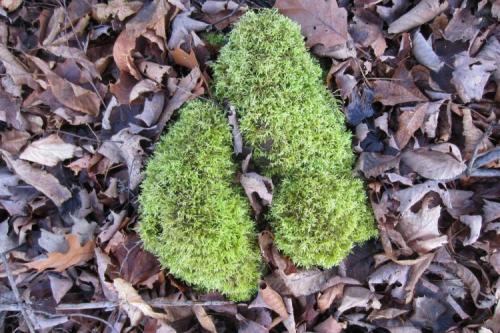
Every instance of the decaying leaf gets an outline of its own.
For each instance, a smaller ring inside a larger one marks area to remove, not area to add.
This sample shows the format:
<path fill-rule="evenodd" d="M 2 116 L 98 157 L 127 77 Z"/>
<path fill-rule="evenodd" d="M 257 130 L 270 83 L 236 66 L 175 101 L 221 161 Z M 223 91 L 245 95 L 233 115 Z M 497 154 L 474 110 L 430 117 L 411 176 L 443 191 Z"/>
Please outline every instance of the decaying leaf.
<path fill-rule="evenodd" d="M 67 188 L 60 184 L 59 180 L 55 177 L 47 172 L 33 167 L 27 162 L 14 158 L 8 151 L 0 150 L 3 156 L 4 160 L 10 167 L 16 175 L 25 182 L 44 194 L 58 206 L 70 198 L 71 198 L 72 194 Z"/>
<path fill-rule="evenodd" d="M 481 100 L 484 90 L 484 88 L 492 72 L 496 69 L 495 62 L 487 60 L 483 58 L 471 58 L 468 53 L 464 51 L 464 52 L 455 55 L 453 76 L 451 81 L 455 87 L 459 96 L 464 103 L 467 103 L 473 100 Z"/>
<path fill-rule="evenodd" d="M 131 15 L 135 14 L 138 10 L 142 7 L 143 3 L 139 1 L 132 1 L 114 0 L 110 0 L 108 4 L 101 3 L 93 5 L 92 12 L 92 17 L 96 20 L 100 22 L 104 22 L 108 20 L 110 16 L 118 18 L 118 20 L 122 21 Z"/>
<path fill-rule="evenodd" d="M 37 89 L 38 85 L 32 76 L 32 74 L 28 72 L 22 64 L 8 49 L 4 44 L 0 43 L 0 60 L 3 64 L 7 73 L 12 79 L 16 85 L 27 85 L 33 89 Z"/>
<path fill-rule="evenodd" d="M 488 137 L 485 137 L 483 132 L 474 125 L 470 108 L 463 108 L 463 134 L 465 138 L 465 142 L 464 157 L 466 160 L 470 159 L 475 149 L 477 148 L 479 153 L 486 151 L 494 146 L 491 142 Z"/>
<path fill-rule="evenodd" d="M 435 72 L 437 72 L 441 69 L 444 64 L 436 54 L 433 50 L 431 40 L 426 40 L 421 33 L 417 30 L 413 35 L 412 42 L 413 40 L 413 45 L 412 50 L 415 57 L 420 63 Z"/>
<path fill-rule="evenodd" d="M 244 173 L 240 178 L 240 182 L 247 196 L 256 215 L 260 215 L 262 211 L 262 205 L 269 206 L 272 202 L 272 194 L 274 186 L 271 179 L 260 175 L 254 172 L 250 172 L 248 173 Z"/>
<path fill-rule="evenodd" d="M 347 20 L 347 11 L 343 8 L 339 7 L 336 0 L 317 1 L 313 2 L 302 0 L 277 0 L 274 6 L 284 15 L 289 17 L 301 26 L 302 33 L 306 38 L 306 45 L 312 47 L 319 44 L 324 48 L 323 53 L 328 53 L 336 51 L 338 49 L 344 49 L 347 42 L 350 38 L 348 31 Z"/>
<path fill-rule="evenodd" d="M 389 25 L 388 32 L 394 34 L 400 33 L 411 29 L 418 26 L 431 20 L 438 15 L 448 7 L 448 0 L 422 0 L 414 7 L 409 11 Z"/>
<path fill-rule="evenodd" d="M 74 157 L 76 154 L 81 152 L 81 148 L 65 142 L 56 134 L 52 134 L 52 135 L 33 142 L 27 147 L 23 151 L 19 157 L 21 159 L 48 166 L 55 166 L 60 162 Z"/>
<path fill-rule="evenodd" d="M 217 333 L 217 330 L 213 321 L 212 317 L 208 315 L 203 307 L 199 305 L 194 305 L 193 307 L 193 311 L 201 326 L 206 330 L 211 333 Z"/>
<path fill-rule="evenodd" d="M 428 105 L 428 103 L 423 103 L 418 105 L 414 108 L 409 109 L 405 109 L 400 115 L 398 119 L 398 129 L 395 135 L 395 140 L 399 148 L 402 149 L 407 145 L 411 138 L 417 130 L 421 128 L 424 122 Z"/>
<path fill-rule="evenodd" d="M 257 298 L 249 305 L 249 308 L 256 307 L 264 307 L 274 311 L 279 314 L 282 319 L 286 319 L 289 315 L 288 313 L 282 297 L 268 285 L 265 283 L 261 283 L 261 284 Z"/>
<path fill-rule="evenodd" d="M 480 233 L 482 225 L 482 217 L 479 215 L 462 215 L 460 218 L 460 222 L 461 222 L 469 227 L 470 231 L 469 235 L 463 242 L 464 245 L 470 245 L 476 242 L 480 235 Z"/>
<path fill-rule="evenodd" d="M 491 222 L 500 218 L 500 203 L 492 201 L 486 200 L 484 200 L 483 213 L 484 211 L 483 219 L 484 217 L 484 222 L 487 223 Z"/>
<path fill-rule="evenodd" d="M 127 314 L 131 322 L 132 326 L 137 326 L 143 315 L 146 316 L 161 320 L 168 320 L 167 315 L 160 313 L 154 311 L 152 307 L 143 300 L 143 299 L 130 283 L 120 278 L 116 278 L 113 282 L 114 287 L 118 293 L 120 305 Z"/>
<path fill-rule="evenodd" d="M 342 301 L 338 309 L 338 313 L 342 313 L 352 308 L 356 307 L 360 307 L 378 309 L 382 306 L 381 305 L 375 294 L 369 290 L 365 288 L 356 286 L 346 288 L 343 296 Z"/>
<path fill-rule="evenodd" d="M 415 84 L 410 72 L 403 66 L 399 66 L 396 70 L 392 78 L 388 80 L 375 80 L 373 83 L 374 88 L 375 100 L 380 102 L 385 105 L 393 105 L 411 102 L 425 102 L 427 99 L 418 88 Z"/>
<path fill-rule="evenodd" d="M 177 15 L 172 24 L 172 33 L 168 42 L 169 49 L 174 49 L 179 47 L 185 42 L 185 38 L 189 37 L 192 31 L 197 32 L 206 29 L 208 25 L 206 23 L 190 18 L 191 11 L 185 11 Z"/>
<path fill-rule="evenodd" d="M 462 161 L 449 154 L 426 148 L 421 148 L 416 150 L 404 152 L 401 157 L 402 161 L 412 169 L 423 177 L 433 180 L 452 180 L 461 175 L 467 168 L 466 164 Z"/>
<path fill-rule="evenodd" d="M 94 250 L 95 244 L 93 240 L 88 241 L 84 246 L 80 246 L 80 241 L 76 235 L 69 234 L 66 237 L 69 247 L 68 251 L 65 253 L 55 252 L 49 253 L 47 258 L 38 260 L 33 262 L 29 262 L 24 264 L 27 268 L 35 269 L 40 272 L 49 269 L 53 269 L 59 272 L 63 271 L 70 267 L 81 264 L 93 258 L 94 256 Z"/>

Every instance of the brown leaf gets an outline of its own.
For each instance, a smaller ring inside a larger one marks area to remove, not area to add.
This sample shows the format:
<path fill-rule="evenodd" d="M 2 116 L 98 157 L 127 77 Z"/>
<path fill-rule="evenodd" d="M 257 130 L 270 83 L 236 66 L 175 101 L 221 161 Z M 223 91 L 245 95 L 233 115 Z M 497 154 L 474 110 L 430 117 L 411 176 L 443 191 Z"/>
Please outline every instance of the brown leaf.
<path fill-rule="evenodd" d="M 168 42 L 168 48 L 172 50 L 180 47 L 190 36 L 191 32 L 194 32 L 204 30 L 207 28 L 208 24 L 204 22 L 198 21 L 189 17 L 192 12 L 190 10 L 179 13 L 175 18 L 172 24 L 172 32 L 170 38 Z"/>
<path fill-rule="evenodd" d="M 384 52 L 387 46 L 381 27 L 382 26 L 381 21 L 370 12 L 362 10 L 358 10 L 354 19 L 354 23 L 349 27 L 349 31 L 355 43 L 359 44 L 364 47 L 371 47 L 373 50 L 376 57 L 380 57 Z"/>
<path fill-rule="evenodd" d="M 248 173 L 244 173 L 240 178 L 240 182 L 247 196 L 256 215 L 260 215 L 262 211 L 262 205 L 267 206 L 271 205 L 273 196 L 272 192 L 273 192 L 274 187 L 271 179 L 260 175 L 254 172 L 250 172 Z"/>
<path fill-rule="evenodd" d="M 369 290 L 365 288 L 356 286 L 347 287 L 343 295 L 342 301 L 338 309 L 338 313 L 340 314 L 350 309 L 355 307 L 359 307 L 379 309 L 382 306 L 376 297 L 376 295 Z"/>
<path fill-rule="evenodd" d="M 150 61 L 143 60 L 138 63 L 138 68 L 141 73 L 148 78 L 160 84 L 163 82 L 164 77 L 169 75 L 174 72 L 171 66 L 163 65 Z"/>
<path fill-rule="evenodd" d="M 480 233 L 482 225 L 482 217 L 479 215 L 462 215 L 460 218 L 460 222 L 461 222 L 469 227 L 470 231 L 470 233 L 468 237 L 463 241 L 463 245 L 467 246 L 472 244 L 476 242 L 480 235 Z"/>
<path fill-rule="evenodd" d="M 23 65 L 8 49 L 4 44 L 0 43 L 0 60 L 3 64 L 7 73 L 12 79 L 16 85 L 27 85 L 33 89 L 37 89 L 38 85 L 33 78 L 31 73 L 28 72 Z"/>
<path fill-rule="evenodd" d="M 357 164 L 356 169 L 362 172 L 367 178 L 372 177 L 377 177 L 381 175 L 386 171 L 391 169 L 395 169 L 399 168 L 400 158 L 399 156 L 384 155 L 377 153 L 372 153 L 362 152 L 358 160 Z"/>
<path fill-rule="evenodd" d="M 73 286 L 73 281 L 70 279 L 66 278 L 63 276 L 60 277 L 52 274 L 49 274 L 49 278 L 50 286 L 54 300 L 55 300 L 57 305 L 66 294 Z"/>
<path fill-rule="evenodd" d="M 341 283 L 330 287 L 326 289 L 320 294 L 319 294 L 317 302 L 320 312 L 324 312 L 329 309 L 331 305 L 336 300 L 334 299 L 340 298 L 342 297 L 345 285 Z"/>
<path fill-rule="evenodd" d="M 170 53 L 172 56 L 175 63 L 181 66 L 191 69 L 193 69 L 199 66 L 199 63 L 196 57 L 195 53 L 193 49 L 191 49 L 189 53 L 185 52 L 182 48 L 178 47 L 170 51 Z"/>
<path fill-rule="evenodd" d="M 408 143 L 415 132 L 420 129 L 423 124 L 425 119 L 426 113 L 429 103 L 418 104 L 414 109 L 409 110 L 405 110 L 399 115 L 398 122 L 398 129 L 394 137 L 397 144 L 400 149 L 403 149 Z"/>
<path fill-rule="evenodd" d="M 2 90 L 0 90 L 0 121 L 6 122 L 9 125 L 18 130 L 23 130 L 27 129 L 29 125 L 26 120 L 21 113 L 21 103 L 19 99 L 13 97 L 13 96 Z"/>
<path fill-rule="evenodd" d="M 470 108 L 463 108 L 463 117 L 462 121 L 463 125 L 463 134 L 465 138 L 465 142 L 464 157 L 467 160 L 471 158 L 474 151 L 478 147 L 478 153 L 481 153 L 493 148 L 493 144 L 491 142 L 488 137 L 485 137 L 483 132 L 474 125 Z"/>
<path fill-rule="evenodd" d="M 59 103 L 73 110 L 94 116 L 98 116 L 101 101 L 100 97 L 94 92 L 83 88 L 62 78 L 49 69 L 49 66 L 42 60 L 36 57 L 29 57 L 45 75 L 48 81 L 52 93 Z"/>
<path fill-rule="evenodd" d="M 448 1 L 436 0 L 423 0 L 418 2 L 416 6 L 399 18 L 390 24 L 388 30 L 389 33 L 394 34 L 400 33 L 421 25 L 431 20 L 445 10 L 448 6 Z"/>
<path fill-rule="evenodd" d="M 428 100 L 421 92 L 415 84 L 410 72 L 401 64 L 395 71 L 391 80 L 375 80 L 373 83 L 374 92 L 375 96 L 375 100 L 380 102 L 385 105 L 393 105 L 411 102 L 424 102 Z"/>
<path fill-rule="evenodd" d="M 134 85 L 134 86 L 130 92 L 129 100 L 129 104 L 130 104 L 137 99 L 143 94 L 154 92 L 152 93 L 155 93 L 161 90 L 157 82 L 154 81 L 149 79 L 143 79 Z"/>
<path fill-rule="evenodd" d="M 130 318 L 132 326 L 137 326 L 143 315 L 148 316 L 155 319 L 162 320 L 168 320 L 168 318 L 165 314 L 159 313 L 154 311 L 152 307 L 144 301 L 137 291 L 133 287 L 130 283 L 120 278 L 116 278 L 113 282 L 113 285 L 118 293 L 120 305 Z"/>
<path fill-rule="evenodd" d="M 58 206 L 67 200 L 72 196 L 71 192 L 65 187 L 60 184 L 59 180 L 47 172 L 33 167 L 28 163 L 18 159 L 15 159 L 8 151 L 0 150 L 3 156 L 4 160 L 17 175 L 25 182 L 44 194 Z"/>
<path fill-rule="evenodd" d="M 264 282 L 262 282 L 259 291 L 257 298 L 253 301 L 249 308 L 256 307 L 265 307 L 279 314 L 282 319 L 286 319 L 289 315 L 287 311 L 286 307 L 281 296 L 268 285 Z"/>
<path fill-rule="evenodd" d="M 447 235 L 441 235 L 438 228 L 438 221 L 441 215 L 441 206 L 437 206 L 429 209 L 427 201 L 424 200 L 422 207 L 416 214 L 409 210 L 403 213 L 396 229 L 402 234 L 407 244 L 417 252 L 420 253 L 426 253 L 447 243 Z"/>
<path fill-rule="evenodd" d="M 139 1 L 110 0 L 107 4 L 104 3 L 94 4 L 92 8 L 92 18 L 99 22 L 103 22 L 107 21 L 111 17 L 115 17 L 122 21 L 131 15 L 135 14 L 142 7 L 143 3 Z"/>
<path fill-rule="evenodd" d="M 412 41 L 413 45 L 412 50 L 415 57 L 419 63 L 425 66 L 435 72 L 437 72 L 441 69 L 444 64 L 433 50 L 431 40 L 425 40 L 419 29 L 413 35 Z"/>
<path fill-rule="evenodd" d="M 212 317 L 207 314 L 204 308 L 200 305 L 194 305 L 193 307 L 193 311 L 200 324 L 203 328 L 211 333 L 217 333 L 217 330 L 213 321 Z"/>
<path fill-rule="evenodd" d="M 481 101 L 486 84 L 493 71 L 496 69 L 495 62 L 487 60 L 483 58 L 471 58 L 466 50 L 455 56 L 454 64 L 454 68 L 451 81 L 455 87 L 459 96 L 464 103 L 468 103 L 473 100 Z"/>
<path fill-rule="evenodd" d="M 451 207 L 451 203 L 449 195 L 447 191 L 440 188 L 440 182 L 436 181 L 431 181 L 429 180 L 424 183 L 416 185 L 412 187 L 402 190 L 397 191 L 394 195 L 394 198 L 400 202 L 400 205 L 398 209 L 399 213 L 403 213 L 410 209 L 413 205 L 420 201 L 426 194 L 432 191 L 438 193 L 444 203 L 447 207 Z"/>
<path fill-rule="evenodd" d="M 379 284 L 386 284 L 389 286 L 394 286 L 391 290 L 391 296 L 395 299 L 404 299 L 405 294 L 404 287 L 407 283 L 410 267 L 408 266 L 402 265 L 392 262 L 387 263 L 387 264 L 380 266 L 372 273 L 368 277 L 368 284 L 371 291 L 375 291 L 374 285 Z"/>
<path fill-rule="evenodd" d="M 182 78 L 172 86 L 170 90 L 170 84 L 169 89 L 173 95 L 166 105 L 158 122 L 158 127 L 157 132 L 161 133 L 172 116 L 175 110 L 179 108 L 187 101 L 196 98 L 197 94 L 194 92 L 198 85 L 201 78 L 201 72 L 199 68 L 200 67 L 196 67 L 185 77 Z"/>
<path fill-rule="evenodd" d="M 60 162 L 74 157 L 76 154 L 81 153 L 81 148 L 65 142 L 56 134 L 52 134 L 52 135 L 33 142 L 27 147 L 24 150 L 18 158 L 51 167 L 56 165 Z"/>
<path fill-rule="evenodd" d="M 323 333 L 342 333 L 346 326 L 341 324 L 331 316 L 328 317 L 328 318 L 314 327 L 314 332 Z"/>
<path fill-rule="evenodd" d="M 402 161 L 421 176 L 433 180 L 450 180 L 455 179 L 461 175 L 465 171 L 467 167 L 465 163 L 448 154 L 433 150 L 432 149 L 426 148 L 422 148 L 411 151 L 404 152 L 401 157 Z"/>
<path fill-rule="evenodd" d="M 12 154 L 17 154 L 27 142 L 30 137 L 31 137 L 29 133 L 24 131 L 12 130 L 8 130 L 0 133 L 1 141 L 0 148 L 9 152 Z"/>
<path fill-rule="evenodd" d="M 487 200 L 483 200 L 484 202 L 483 211 L 484 223 L 488 223 L 500 218 L 500 203 L 492 201 Z"/>
<path fill-rule="evenodd" d="M 1 6 L 9 12 L 11 12 L 17 9 L 22 4 L 22 0 L 1 0 L 0 2 Z"/>
<path fill-rule="evenodd" d="M 339 8 L 336 0 L 315 1 L 299 0 L 277 0 L 274 6 L 279 12 L 297 22 L 301 27 L 302 34 L 306 37 L 306 44 L 309 48 L 319 44 L 326 49 L 333 49 L 340 46 L 343 47 L 350 38 L 348 33 L 347 24 L 347 11 L 343 8 Z"/>
<path fill-rule="evenodd" d="M 471 12 L 469 8 L 460 8 L 455 10 L 453 14 L 452 18 L 449 22 L 444 31 L 444 37 L 451 42 L 455 42 L 460 40 L 464 42 L 467 41 L 476 36 L 476 35 L 479 30 L 479 26 L 481 23 L 481 19 L 474 16 Z"/>
<path fill-rule="evenodd" d="M 95 244 L 93 240 L 88 241 L 84 246 L 81 246 L 78 237 L 75 235 L 70 234 L 66 236 L 69 247 L 68 251 L 66 253 L 54 252 L 47 254 L 49 258 L 23 264 L 29 268 L 35 269 L 40 272 L 49 269 L 53 269 L 59 272 L 63 271 L 70 267 L 82 264 L 94 257 L 94 250 Z"/>
<path fill-rule="evenodd" d="M 141 74 L 134 63 L 133 52 L 136 46 L 136 39 L 145 34 L 148 29 L 153 32 L 156 36 L 165 38 L 166 31 L 165 22 L 165 17 L 168 13 L 170 6 L 165 0 L 155 0 L 146 5 L 127 23 L 125 28 L 120 34 L 116 40 L 113 47 L 113 57 L 117 66 L 121 72 L 129 73 L 139 81 L 141 78 Z"/>

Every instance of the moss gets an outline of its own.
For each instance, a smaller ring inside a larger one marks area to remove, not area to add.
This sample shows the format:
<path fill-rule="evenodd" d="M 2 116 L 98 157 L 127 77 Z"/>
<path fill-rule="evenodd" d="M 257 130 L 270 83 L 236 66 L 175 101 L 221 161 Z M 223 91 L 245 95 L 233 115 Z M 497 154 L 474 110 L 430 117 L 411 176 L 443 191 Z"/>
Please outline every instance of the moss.
<path fill-rule="evenodd" d="M 181 110 L 179 119 L 157 145 L 154 155 L 148 163 L 140 197 L 141 219 L 139 230 L 145 248 L 158 256 L 161 263 L 168 268 L 171 274 L 206 291 L 218 290 L 234 300 L 246 300 L 257 290 L 259 276 L 259 263 L 260 255 L 255 242 L 254 225 L 249 216 L 248 203 L 239 189 L 232 186 L 236 166 L 232 161 L 231 136 L 229 127 L 221 111 L 210 103 L 195 101 L 190 103 Z"/>
<path fill-rule="evenodd" d="M 215 46 L 220 47 L 226 44 L 227 40 L 227 36 L 224 33 L 220 32 L 202 32 L 200 36 L 203 41 L 211 45 Z"/>
<path fill-rule="evenodd" d="M 264 10 L 257 13 L 249 12 L 240 21 L 233 30 L 214 67 L 215 95 L 221 99 L 227 98 L 237 107 L 240 118 L 240 128 L 244 138 L 253 148 L 256 161 L 267 161 L 259 164 L 265 174 L 283 182 L 278 185 L 270 216 L 275 231 L 277 246 L 294 261 L 304 267 L 317 266 L 329 267 L 338 263 L 350 250 L 355 243 L 369 238 L 375 234 L 372 215 L 366 204 L 365 194 L 361 181 L 351 176 L 354 155 L 351 149 L 351 135 L 345 128 L 343 115 L 333 98 L 321 82 L 321 68 L 307 51 L 298 25 L 273 10 Z"/>

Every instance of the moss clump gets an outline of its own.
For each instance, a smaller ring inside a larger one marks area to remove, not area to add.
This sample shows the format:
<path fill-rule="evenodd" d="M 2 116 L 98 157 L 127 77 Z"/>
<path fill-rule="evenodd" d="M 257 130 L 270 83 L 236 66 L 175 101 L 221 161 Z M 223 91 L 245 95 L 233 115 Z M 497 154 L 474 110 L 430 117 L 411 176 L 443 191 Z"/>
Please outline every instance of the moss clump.
<path fill-rule="evenodd" d="M 254 155 L 265 173 L 282 182 L 278 185 L 270 216 L 275 231 L 277 245 L 298 264 L 305 267 L 316 266 L 330 267 L 343 259 L 355 243 L 368 239 L 376 233 L 361 181 L 350 175 L 354 158 L 351 148 L 351 135 L 345 128 L 343 115 L 321 81 L 321 69 L 307 51 L 298 25 L 273 10 L 264 10 L 257 13 L 249 12 L 240 21 L 230 35 L 228 43 L 222 49 L 214 70 L 216 96 L 221 99 L 228 98 L 238 109 L 243 137 L 254 149 Z"/>
<path fill-rule="evenodd" d="M 221 32 L 202 32 L 200 36 L 203 41 L 211 45 L 219 47 L 223 46 L 227 42 L 227 38 L 225 34 Z"/>
<path fill-rule="evenodd" d="M 140 197 L 141 219 L 139 230 L 145 248 L 158 256 L 161 263 L 169 269 L 170 273 L 206 291 L 218 290 L 234 300 L 247 300 L 258 288 L 260 255 L 255 243 L 254 225 L 249 216 L 248 204 L 238 188 L 231 186 L 236 166 L 232 161 L 231 136 L 229 126 L 221 111 L 212 104 L 198 101 L 188 103 L 181 111 L 180 118 L 158 144 L 153 157 L 148 163 Z"/>

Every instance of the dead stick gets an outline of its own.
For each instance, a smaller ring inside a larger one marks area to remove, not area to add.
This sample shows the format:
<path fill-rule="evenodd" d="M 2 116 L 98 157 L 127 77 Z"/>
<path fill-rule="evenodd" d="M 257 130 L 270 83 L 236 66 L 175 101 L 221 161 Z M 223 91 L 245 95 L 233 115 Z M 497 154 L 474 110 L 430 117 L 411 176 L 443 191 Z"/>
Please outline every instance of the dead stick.
<path fill-rule="evenodd" d="M 24 303 L 21 298 L 18 290 L 13 276 L 10 270 L 8 261 L 6 256 L 4 252 L 3 251 L 0 255 L 7 275 L 8 280 L 17 302 L 17 304 L 19 307 L 30 333 L 35 333 L 35 330 L 28 314 L 24 305 Z"/>

